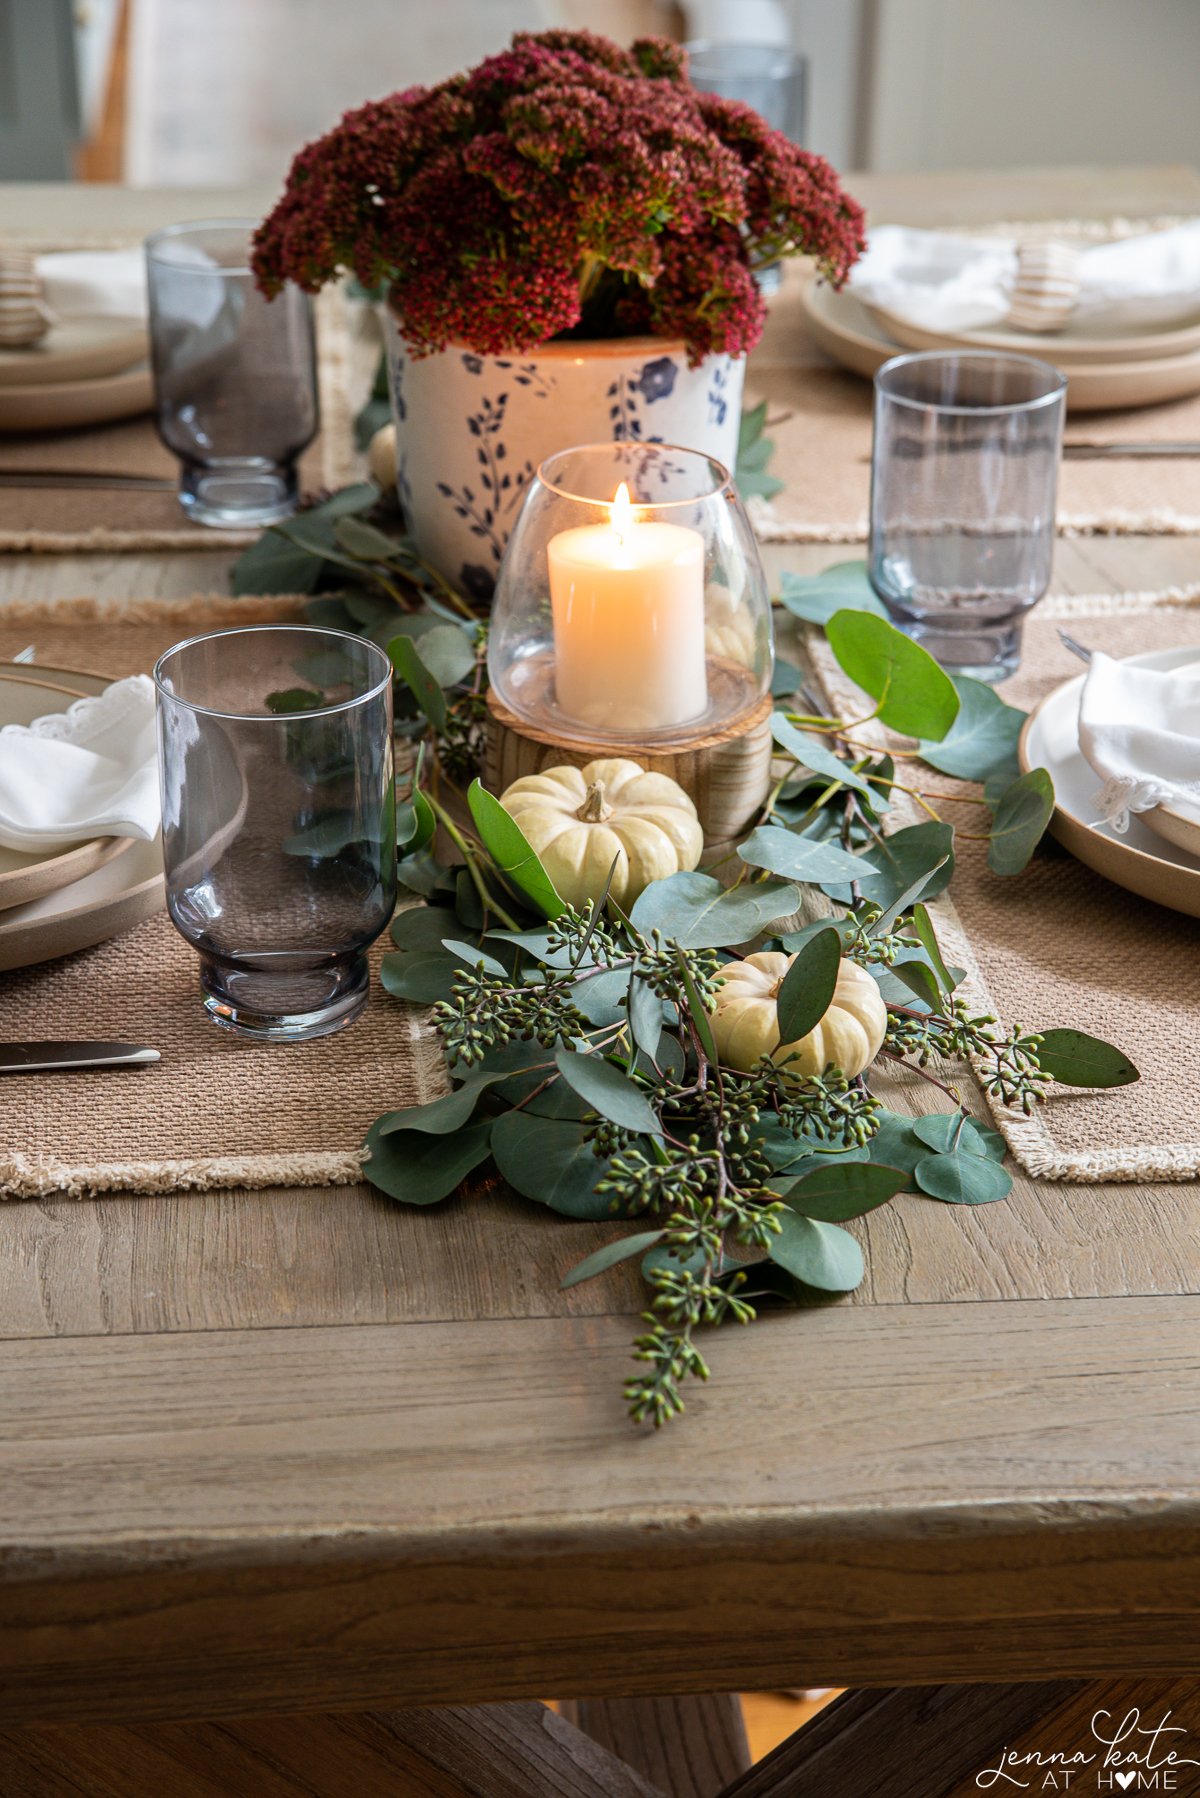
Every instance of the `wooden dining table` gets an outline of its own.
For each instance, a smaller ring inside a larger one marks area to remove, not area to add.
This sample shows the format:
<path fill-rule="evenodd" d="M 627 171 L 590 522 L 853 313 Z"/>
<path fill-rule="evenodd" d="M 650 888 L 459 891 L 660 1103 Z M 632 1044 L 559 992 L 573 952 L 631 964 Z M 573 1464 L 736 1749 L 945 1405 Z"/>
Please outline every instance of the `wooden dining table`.
<path fill-rule="evenodd" d="M 713 1798 L 962 1798 L 1007 1747 L 1077 1748 L 1098 1710 L 1172 1716 L 1200 1760 L 1200 1198 L 1196 1184 L 1055 1185 L 1017 1173 L 1010 1201 L 978 1210 L 903 1196 L 854 1226 L 867 1247 L 867 1281 L 847 1301 L 715 1333 L 704 1344 L 714 1377 L 688 1392 L 686 1415 L 659 1433 L 630 1425 L 620 1400 L 644 1289 L 629 1266 L 564 1292 L 559 1281 L 613 1226 L 564 1221 L 484 1180 L 430 1211 L 401 1207 L 369 1187 L 11 1201 L 0 1218 L 0 1793 L 347 1794 Z M 1163 168 L 855 178 L 872 216 L 923 223 L 1200 212 L 1200 178 Z M 162 554 L 0 556 L 0 606 L 82 594 L 117 600 L 224 590 L 232 555 L 202 547 Z M 135 234 L 181 214 L 257 214 L 271 197 L 48 186 L 0 189 L 0 238 Z M 1200 543 L 1191 535 L 1060 539 L 1052 588 L 1061 593 L 1186 585 L 1200 580 Z M 818 1685 L 851 1689 L 751 1770 L 731 1693 Z M 809 573 L 856 551 L 809 543 L 770 549 L 769 568 Z M 897 1108 L 923 1109 L 923 1094 L 892 1080 L 885 1095 Z M 1200 1766 L 1179 1766 L 1175 1791 L 1200 1791 Z"/>

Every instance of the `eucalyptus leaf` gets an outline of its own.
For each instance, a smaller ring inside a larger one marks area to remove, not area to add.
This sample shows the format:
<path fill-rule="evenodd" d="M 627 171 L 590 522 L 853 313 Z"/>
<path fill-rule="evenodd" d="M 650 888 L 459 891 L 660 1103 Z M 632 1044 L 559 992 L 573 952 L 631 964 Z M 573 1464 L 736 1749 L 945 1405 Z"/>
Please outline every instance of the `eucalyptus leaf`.
<path fill-rule="evenodd" d="M 252 594 L 307 594 L 313 591 L 322 573 L 322 560 L 274 530 L 269 528 L 254 545 L 246 550 L 234 565 L 231 578 L 232 592 L 237 596 Z"/>
<path fill-rule="evenodd" d="M 850 764 L 832 752 L 812 734 L 794 726 L 783 712 L 777 711 L 772 715 L 772 734 L 776 742 L 805 768 L 831 782 L 836 781 L 867 798 L 877 810 L 887 809 L 887 803 L 873 790 L 864 776 L 853 769 Z"/>
<path fill-rule="evenodd" d="M 842 944 L 838 931 L 830 927 L 818 932 L 798 950 L 779 988 L 776 998 L 776 1009 L 781 1043 L 794 1043 L 806 1036 L 826 1014 L 832 1001 L 840 969 Z"/>
<path fill-rule="evenodd" d="M 493 1123 L 489 1120 L 444 1134 L 421 1134 L 410 1130 L 384 1135 L 378 1122 L 369 1131 L 365 1145 L 369 1155 L 363 1170 L 368 1181 L 391 1197 L 413 1205 L 431 1205 L 449 1196 L 470 1172 L 487 1158 Z"/>
<path fill-rule="evenodd" d="M 953 828 L 950 824 L 930 821 L 894 831 L 872 844 L 871 857 L 877 870 L 859 878 L 861 897 L 883 907 L 892 918 L 918 897 L 925 899 L 933 898 L 948 885 L 953 871 Z M 849 888 L 822 883 L 832 897 L 848 902 L 850 898 Z"/>
<path fill-rule="evenodd" d="M 997 874 L 1011 876 L 1021 872 L 1027 865 L 1053 814 L 1055 798 L 1051 777 L 1045 769 L 1035 768 L 1013 782 L 999 800 L 994 813 L 988 851 L 988 865 Z"/>
<path fill-rule="evenodd" d="M 960 709 L 951 728 L 940 741 L 921 741 L 918 746 L 921 757 L 938 771 L 967 780 L 984 781 L 996 771 L 1011 764 L 1015 758 L 1017 745 L 1027 714 L 1003 701 L 989 684 L 966 677 L 952 679 L 960 701 Z"/>
<path fill-rule="evenodd" d="M 861 1283 L 865 1271 L 861 1247 L 855 1238 L 836 1224 L 809 1218 L 789 1209 L 780 1216 L 781 1232 L 772 1238 L 768 1253 L 770 1259 L 807 1285 L 823 1291 L 850 1291 Z"/>
<path fill-rule="evenodd" d="M 419 789 L 414 789 L 410 799 L 397 809 L 396 830 L 398 847 L 401 853 L 412 854 L 431 843 L 436 833 L 436 818 L 426 797 Z"/>
<path fill-rule="evenodd" d="M 691 1022 L 701 1049 L 710 1062 L 718 1063 L 718 1056 L 708 1015 L 701 1001 L 691 974 L 681 952 L 677 958 Z"/>
<path fill-rule="evenodd" d="M 778 826 L 760 825 L 738 847 L 738 856 L 751 865 L 785 877 L 807 883 L 817 884 L 864 878 L 878 871 L 874 861 L 849 853 L 833 844 L 817 841 Z"/>
<path fill-rule="evenodd" d="M 491 1152 L 502 1176 L 517 1192 L 561 1214 L 578 1219 L 599 1220 L 621 1215 L 606 1195 L 596 1194 L 595 1187 L 609 1165 L 593 1155 L 582 1124 L 540 1116 L 525 1110 L 505 1113 L 492 1126 Z"/>
<path fill-rule="evenodd" d="M 809 623 L 824 626 L 837 611 L 846 608 L 858 609 L 885 618 L 887 612 L 869 584 L 866 561 L 852 560 L 833 565 L 818 575 L 805 577 L 786 571 L 780 577 L 779 602 L 795 616 Z"/>
<path fill-rule="evenodd" d="M 696 872 L 681 872 L 649 885 L 637 900 L 630 915 L 634 927 L 647 935 L 656 928 L 685 948 L 726 948 L 754 939 L 772 923 L 796 912 L 801 899 L 796 885 L 774 881 L 724 890 L 715 878 Z"/>
<path fill-rule="evenodd" d="M 1005 1140 L 998 1131 L 976 1119 L 958 1112 L 929 1114 L 914 1121 L 914 1132 L 927 1146 L 940 1153 L 964 1152 L 1002 1162 L 1007 1151 Z"/>
<path fill-rule="evenodd" d="M 444 950 L 474 970 L 481 970 L 491 975 L 507 979 L 507 970 L 502 963 L 479 947 L 447 936 L 443 941 Z"/>
<path fill-rule="evenodd" d="M 775 659 L 770 690 L 773 697 L 786 699 L 794 695 L 802 684 L 804 677 L 802 671 L 797 665 L 785 658 L 777 655 Z"/>
<path fill-rule="evenodd" d="M 454 956 L 439 949 L 418 949 L 385 954 L 381 964 L 381 982 L 385 990 L 394 997 L 418 1004 L 428 1005 L 450 996 L 452 979 L 461 967 L 461 962 Z"/>
<path fill-rule="evenodd" d="M 301 830 L 286 837 L 281 845 L 285 853 L 294 857 L 324 860 L 336 858 L 352 845 L 358 843 L 379 845 L 381 839 L 377 829 L 372 833 L 366 819 L 359 813 L 347 808 L 340 808 L 323 814 Z"/>
<path fill-rule="evenodd" d="M 929 653 L 884 618 L 859 611 L 835 612 L 825 627 L 829 644 L 842 670 L 877 703 L 876 712 L 881 721 L 906 736 L 939 741 L 947 735 L 960 709 L 959 697 L 950 678 Z"/>
<path fill-rule="evenodd" d="M 390 932 L 391 939 L 397 948 L 408 950 L 418 949 L 433 950 L 440 949 L 444 937 L 451 933 L 455 921 L 453 915 L 447 908 L 422 904 L 409 906 L 397 912 L 392 921 Z"/>
<path fill-rule="evenodd" d="M 334 534 L 339 545 L 354 557 L 371 561 L 391 561 L 400 553 L 396 542 L 375 526 L 353 515 L 349 515 L 338 520 L 334 528 Z"/>
<path fill-rule="evenodd" d="M 660 1241 L 664 1231 L 656 1230 L 624 1237 L 597 1250 L 569 1272 L 561 1282 L 560 1289 L 564 1290 L 597 1276 L 623 1261 L 642 1253 Z"/>
<path fill-rule="evenodd" d="M 473 820 L 481 840 L 501 871 L 525 896 L 542 916 L 552 920 L 561 915 L 566 908 L 544 868 L 519 827 L 496 798 L 476 778 L 468 790 L 468 801 Z"/>
<path fill-rule="evenodd" d="M 898 960 L 891 969 L 892 976 L 934 1012 L 939 1008 L 942 998 L 942 990 L 937 978 L 930 967 L 924 961 L 912 960 L 903 962 Z"/>
<path fill-rule="evenodd" d="M 662 1031 L 662 1001 L 648 982 L 634 974 L 629 977 L 627 996 L 627 1007 L 631 1032 L 635 1044 L 653 1061 L 657 1053 Z"/>
<path fill-rule="evenodd" d="M 946 994 L 952 993 L 958 983 L 953 977 L 942 956 L 932 919 L 923 902 L 912 905 L 912 930 L 923 948 L 940 986 Z"/>
<path fill-rule="evenodd" d="M 602 1055 L 571 1050 L 561 1045 L 555 1051 L 556 1064 L 566 1083 L 597 1113 L 626 1130 L 653 1135 L 661 1134 L 661 1123 L 641 1088 Z"/>
<path fill-rule="evenodd" d="M 460 1129 L 470 1119 L 483 1092 L 506 1078 L 504 1072 L 481 1072 L 472 1074 L 450 1093 L 420 1106 L 410 1107 L 384 1114 L 373 1127 L 381 1138 L 405 1131 L 427 1134 L 447 1134 Z"/>
<path fill-rule="evenodd" d="M 442 688 L 453 686 L 463 681 L 473 673 L 476 663 L 476 650 L 473 632 L 466 627 L 445 623 L 438 623 L 418 637 L 416 645 L 417 654 L 428 671 Z"/>
<path fill-rule="evenodd" d="M 994 1202 L 1006 1198 L 1012 1187 L 1011 1175 L 992 1158 L 961 1150 L 953 1153 L 933 1154 L 919 1161 L 914 1174 L 918 1185 L 927 1195 L 948 1203 L 973 1205 Z"/>
<path fill-rule="evenodd" d="M 447 716 L 445 698 L 440 684 L 421 658 L 417 639 L 399 634 L 387 645 L 387 653 L 397 674 L 413 693 L 422 712 L 434 729 L 444 730 Z"/>
<path fill-rule="evenodd" d="M 837 1222 L 862 1215 L 887 1202 L 907 1185 L 908 1176 L 903 1170 L 872 1162 L 841 1161 L 808 1173 L 778 1191 L 789 1208 L 809 1218 L 830 1222 Z"/>
<path fill-rule="evenodd" d="M 875 1113 L 876 1131 L 866 1145 L 871 1162 L 904 1172 L 909 1190 L 918 1164 L 927 1154 L 927 1147 L 916 1134 L 914 1119 L 882 1107 Z"/>
<path fill-rule="evenodd" d="M 620 1024 L 625 1021 L 624 1002 L 627 995 L 628 973 L 624 968 L 612 968 L 575 984 L 572 995 L 575 1004 L 591 1024 L 598 1028 Z"/>
<path fill-rule="evenodd" d="M 1139 1071 L 1122 1052 L 1106 1042 L 1074 1029 L 1057 1028 L 1040 1031 L 1041 1042 L 1036 1054 L 1041 1068 L 1062 1084 L 1078 1087 L 1111 1088 L 1134 1083 L 1140 1078 Z"/>

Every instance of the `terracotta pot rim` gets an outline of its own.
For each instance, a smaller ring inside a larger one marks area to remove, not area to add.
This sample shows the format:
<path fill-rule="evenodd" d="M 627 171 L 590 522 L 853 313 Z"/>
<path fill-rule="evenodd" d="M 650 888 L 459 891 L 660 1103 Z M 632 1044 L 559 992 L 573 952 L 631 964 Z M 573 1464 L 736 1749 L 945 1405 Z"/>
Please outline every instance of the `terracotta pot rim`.
<path fill-rule="evenodd" d="M 687 355 L 684 339 L 641 335 L 621 338 L 551 340 L 526 351 L 480 352 L 461 342 L 451 340 L 439 354 L 475 355 L 483 362 L 561 359 L 577 361 L 644 356 L 657 350 L 662 354 L 674 352 Z M 404 335 L 401 318 L 389 301 L 388 311 L 400 335 Z M 723 352 L 713 352 L 701 359 L 702 363 L 727 355 L 731 361 L 745 360 Z"/>

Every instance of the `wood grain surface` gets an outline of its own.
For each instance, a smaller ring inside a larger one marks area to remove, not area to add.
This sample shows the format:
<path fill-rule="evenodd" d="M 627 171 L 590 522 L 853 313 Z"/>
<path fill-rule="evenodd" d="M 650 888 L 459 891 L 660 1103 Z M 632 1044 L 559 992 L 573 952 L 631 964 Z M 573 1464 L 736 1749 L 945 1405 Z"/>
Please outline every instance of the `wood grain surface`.
<path fill-rule="evenodd" d="M 706 1696 L 596 1699 L 560 1703 L 560 1711 L 606 1748 L 674 1798 L 715 1798 L 752 1763 L 739 1699 L 730 1693 Z"/>
<path fill-rule="evenodd" d="M 0 1215 L 0 1717 L 6 1722 L 175 1718 L 531 1698 L 551 1691 L 596 1696 L 824 1684 L 892 1685 L 1189 1673 L 1200 1642 L 1200 1328 L 1196 1186 L 1058 1188 L 1019 1178 L 1009 1203 L 972 1210 L 906 1197 L 867 1220 L 868 1280 L 851 1301 L 711 1338 L 712 1383 L 689 1394 L 687 1416 L 658 1437 L 629 1427 L 619 1397 L 641 1285 L 628 1267 L 563 1295 L 562 1273 L 621 1226 L 568 1224 L 491 1188 L 418 1214 L 364 1189 L 8 1204 Z M 1195 207 L 1197 178 L 1171 170 L 862 181 L 874 214 L 923 222 L 1112 211 L 1143 217 Z M 0 557 L 0 617 L 50 598 L 178 596 L 225 587 L 230 557 L 198 550 L 170 557 Z M 1060 540 L 1053 589 L 1082 594 L 1200 584 L 1200 542 L 1166 537 Z M 177 195 L 90 190 L 86 222 L 75 194 L 44 188 L 0 193 L 14 236 L 137 234 L 178 212 Z M 821 545 L 771 550 L 768 568 L 815 572 L 844 553 Z M 886 1096 L 900 1109 L 927 1108 L 923 1088 L 893 1081 Z"/>

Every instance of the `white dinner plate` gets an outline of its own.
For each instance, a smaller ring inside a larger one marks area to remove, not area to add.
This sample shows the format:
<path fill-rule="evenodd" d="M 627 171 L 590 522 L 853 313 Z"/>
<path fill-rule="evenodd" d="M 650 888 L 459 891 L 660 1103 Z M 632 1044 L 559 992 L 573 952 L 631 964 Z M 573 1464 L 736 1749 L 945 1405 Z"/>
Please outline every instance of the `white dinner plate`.
<path fill-rule="evenodd" d="M 129 850 L 131 839 L 107 836 L 89 839 L 63 849 L 24 851 L 0 845 L 0 912 L 30 902 L 75 881 Z M 29 666 L 0 664 L 0 729 L 10 725 L 28 726 L 36 718 L 67 709 L 75 699 L 95 690 L 84 677 L 55 676 Z"/>
<path fill-rule="evenodd" d="M 90 873 L 32 901 L 0 911 L 0 972 L 44 962 L 105 941 L 163 908 L 165 888 L 160 837 L 151 843 L 121 838 L 128 847 L 102 861 Z M 47 704 L 38 699 L 34 717 L 55 709 L 55 695 L 65 706 L 76 696 L 101 692 L 114 677 L 58 667 L 7 664 L 0 673 L 19 673 L 28 681 L 46 682 Z"/>
<path fill-rule="evenodd" d="M 0 431 L 17 432 L 72 429 L 138 415 L 149 410 L 153 402 L 153 379 L 149 365 L 143 363 L 121 372 L 87 379 L 23 385 L 0 385 Z"/>
<path fill-rule="evenodd" d="M 64 320 L 54 325 L 36 344 L 0 349 L 0 387 L 40 385 L 83 381 L 118 373 L 148 356 L 149 340 L 145 324 L 129 318 L 92 317 Z"/>
<path fill-rule="evenodd" d="M 1114 409 L 1126 409 L 1162 403 L 1200 392 L 1200 349 L 1189 353 L 1143 361 L 1106 361 L 1066 368 L 1068 410 L 1074 413 Z M 904 347 L 887 334 L 865 305 L 847 290 L 839 293 L 826 283 L 815 279 L 804 288 L 801 300 L 811 334 L 830 357 L 856 372 L 870 377 L 890 357 L 904 353 Z"/>
<path fill-rule="evenodd" d="M 955 348 L 1023 354 L 1047 360 L 1065 370 L 1092 364 L 1124 364 L 1200 353 L 1200 318 L 1171 329 L 1155 332 L 1133 329 L 1116 335 L 1078 327 L 1050 333 L 989 329 L 938 332 L 921 327 L 882 307 L 870 304 L 869 310 L 885 334 L 906 348 L 923 349 Z"/>
<path fill-rule="evenodd" d="M 1056 805 L 1049 831 L 1084 864 L 1116 884 L 1147 899 L 1192 916 L 1200 918 L 1200 855 L 1166 838 L 1147 823 L 1144 816 L 1132 816 L 1127 834 L 1119 835 L 1108 825 L 1098 822 L 1094 800 L 1102 781 L 1086 761 L 1079 746 L 1078 721 L 1080 697 L 1086 675 L 1080 674 L 1059 687 L 1037 706 L 1024 726 L 1017 755 L 1023 773 L 1040 766 L 1046 769 L 1054 783 Z M 1195 646 L 1144 653 L 1128 658 L 1130 664 L 1166 672 L 1197 663 L 1200 653 Z"/>

